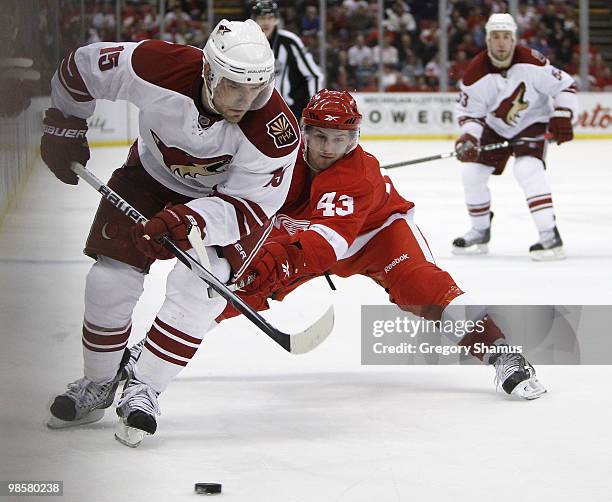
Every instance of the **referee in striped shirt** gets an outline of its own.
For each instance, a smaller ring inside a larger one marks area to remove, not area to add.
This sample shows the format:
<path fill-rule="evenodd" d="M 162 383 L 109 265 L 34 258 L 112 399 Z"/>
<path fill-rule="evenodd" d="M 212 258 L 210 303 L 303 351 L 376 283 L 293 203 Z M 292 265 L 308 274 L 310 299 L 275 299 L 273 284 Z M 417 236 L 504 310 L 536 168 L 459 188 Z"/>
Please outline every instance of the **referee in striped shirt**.
<path fill-rule="evenodd" d="M 288 30 L 278 29 L 278 7 L 276 2 L 268 0 L 257 0 L 252 4 L 251 13 L 252 18 L 259 24 L 268 39 L 275 56 L 275 87 L 285 100 L 295 115 L 299 119 L 310 98 L 319 90 L 324 87 L 324 78 L 322 73 L 298 36 Z"/>

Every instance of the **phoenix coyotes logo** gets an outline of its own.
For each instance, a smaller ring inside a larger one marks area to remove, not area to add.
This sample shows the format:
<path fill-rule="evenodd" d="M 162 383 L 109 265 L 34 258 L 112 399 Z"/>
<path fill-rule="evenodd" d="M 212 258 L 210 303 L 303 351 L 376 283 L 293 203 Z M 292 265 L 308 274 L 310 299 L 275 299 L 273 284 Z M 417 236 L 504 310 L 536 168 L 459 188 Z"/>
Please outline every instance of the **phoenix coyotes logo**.
<path fill-rule="evenodd" d="M 508 98 L 503 100 L 495 111 L 494 116 L 503 120 L 507 124 L 511 126 L 516 124 L 518 120 L 520 112 L 528 108 L 529 102 L 525 101 L 524 98 L 526 91 L 526 86 L 524 82 L 521 82 Z"/>
<path fill-rule="evenodd" d="M 209 158 L 198 158 L 192 156 L 180 149 L 175 147 L 170 147 L 164 144 L 156 133 L 151 130 L 152 136 L 163 158 L 164 163 L 173 174 L 182 178 L 196 178 L 196 176 L 207 176 L 219 174 L 225 171 L 232 158 L 232 155 L 225 155 Z"/>
<path fill-rule="evenodd" d="M 293 145 L 298 141 L 298 137 L 291 123 L 284 113 L 282 112 L 279 114 L 266 124 L 268 135 L 272 137 L 277 148 L 287 147 Z"/>

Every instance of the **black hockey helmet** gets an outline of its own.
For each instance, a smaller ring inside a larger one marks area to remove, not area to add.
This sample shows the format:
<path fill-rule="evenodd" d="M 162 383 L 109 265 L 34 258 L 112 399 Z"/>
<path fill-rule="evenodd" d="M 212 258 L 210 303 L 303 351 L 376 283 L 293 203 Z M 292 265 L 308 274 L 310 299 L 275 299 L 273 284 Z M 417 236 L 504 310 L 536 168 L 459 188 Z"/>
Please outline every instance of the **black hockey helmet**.
<path fill-rule="evenodd" d="M 278 6 L 276 2 L 269 0 L 258 0 L 253 3 L 251 9 L 251 14 L 253 18 L 258 16 L 269 15 L 273 15 L 274 17 L 278 17 Z"/>

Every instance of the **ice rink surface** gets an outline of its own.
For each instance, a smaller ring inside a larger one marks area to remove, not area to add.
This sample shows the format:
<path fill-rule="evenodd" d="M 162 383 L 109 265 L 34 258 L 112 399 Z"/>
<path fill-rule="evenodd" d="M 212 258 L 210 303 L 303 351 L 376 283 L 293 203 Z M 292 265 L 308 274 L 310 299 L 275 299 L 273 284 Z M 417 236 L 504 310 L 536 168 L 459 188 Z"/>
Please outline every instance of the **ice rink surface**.
<path fill-rule="evenodd" d="M 366 278 L 337 279 L 338 292 L 331 292 L 323 279 L 308 283 L 266 316 L 284 330 L 299 330 L 332 302 L 336 309 L 336 326 L 330 338 L 313 353 L 292 357 L 242 319 L 229 320 L 208 336 L 194 359 L 162 396 L 158 432 L 133 451 L 112 439 L 116 417 L 112 407 L 101 422 L 71 430 L 50 431 L 44 426 L 52 397 L 82 375 L 81 332 L 84 278 L 91 261 L 80 253 L 99 198 L 83 181 L 77 188 L 61 184 L 41 165 L 31 175 L 22 197 L 8 214 L 0 231 L 1 335 L 0 480 L 64 480 L 64 501 L 195 501 L 194 482 L 223 482 L 222 500 L 258 502 L 531 501 L 609 501 L 612 493 L 612 407 L 610 366 L 539 366 L 538 373 L 550 394 L 532 402 L 516 402 L 495 391 L 492 369 L 480 366 L 404 366 L 366 367 L 360 365 L 360 305 L 387 303 L 386 294 Z M 469 227 L 456 162 L 451 159 L 388 171 L 402 194 L 416 203 L 416 218 L 441 267 L 449 271 L 462 288 L 488 304 L 612 304 L 612 141 L 578 141 L 549 149 L 548 166 L 559 227 L 569 259 L 551 263 L 531 263 L 526 250 L 538 237 L 511 169 L 491 182 L 495 218 L 489 256 L 457 258 L 450 254 L 450 241 Z M 364 142 L 383 164 L 451 151 L 452 142 Z M 135 318 L 131 341 L 141 339 L 162 300 L 163 280 L 169 264 L 154 267 Z M 105 181 L 126 156 L 126 148 L 93 150 L 89 168 Z"/>

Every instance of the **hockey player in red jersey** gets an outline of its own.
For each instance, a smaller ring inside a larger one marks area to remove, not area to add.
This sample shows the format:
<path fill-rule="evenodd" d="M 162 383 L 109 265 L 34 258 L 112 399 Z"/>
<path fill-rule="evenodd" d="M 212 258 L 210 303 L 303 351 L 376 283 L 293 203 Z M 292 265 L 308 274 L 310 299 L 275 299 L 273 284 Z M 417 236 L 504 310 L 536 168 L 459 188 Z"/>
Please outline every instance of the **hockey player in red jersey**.
<path fill-rule="evenodd" d="M 489 175 L 502 173 L 510 156 L 514 156 L 514 174 L 524 193 L 527 204 L 539 233 L 539 241 L 528 249 L 533 260 L 554 260 L 564 258 L 563 243 L 556 225 L 550 186 L 545 176 L 546 132 L 550 133 L 557 145 L 573 139 L 573 121 L 577 120 L 578 107 L 575 82 L 567 73 L 552 66 L 546 58 L 536 51 L 516 44 L 516 24 L 510 14 L 492 14 L 486 25 L 487 50 L 481 52 L 471 61 L 463 76 L 456 110 L 462 134 L 455 144 L 458 159 L 462 162 L 461 171 L 466 203 L 472 227 L 466 234 L 453 241 L 453 252 L 457 254 L 470 254 L 487 253 L 491 232 L 491 196 L 488 186 Z M 520 138 L 535 138 L 517 146 L 478 153 L 477 147 Z"/>
<path fill-rule="evenodd" d="M 173 257 L 155 239 L 165 234 L 183 249 L 193 253 L 186 232 L 196 221 L 212 263 L 212 272 L 222 281 L 231 281 L 229 264 L 216 256 L 220 247 L 226 256 L 237 256 L 237 275 L 254 256 L 254 249 L 271 229 L 271 219 L 287 197 L 300 140 L 298 123 L 281 96 L 274 89 L 274 56 L 261 29 L 254 21 L 230 22 L 223 20 L 216 26 L 203 49 L 150 40 L 139 43 L 98 43 L 76 49 L 64 58 L 52 81 L 52 108 L 46 111 L 41 144 L 41 157 L 54 174 L 65 183 L 75 184 L 79 181 L 71 169 L 71 162 L 87 163 L 89 156 L 86 119 L 93 113 L 96 99 L 127 100 L 139 107 L 139 135 L 124 166 L 114 172 L 108 185 L 151 220 L 144 225 L 135 225 L 108 202 L 101 202 L 86 244 L 85 253 L 97 259 L 87 275 L 82 339 L 84 359 L 84 377 L 70 384 L 67 392 L 56 397 L 51 407 L 50 427 L 62 427 L 98 420 L 114 400 L 131 327 L 132 312 L 142 292 L 145 275 L 154 260 Z M 225 300 L 211 300 L 204 310 L 199 299 L 207 294 L 205 284 L 179 263 L 168 276 L 166 299 L 149 332 L 148 343 L 125 386 L 117 410 L 121 418 L 116 437 L 132 446 L 143 433 L 154 433 L 156 426 L 157 398 L 198 347 L 202 336 L 225 307 Z M 233 245 L 240 242 L 240 254 Z"/>
<path fill-rule="evenodd" d="M 395 189 L 391 180 L 382 174 L 377 159 L 358 145 L 361 118 L 354 99 L 348 92 L 321 90 L 312 98 L 303 112 L 302 121 L 303 142 L 286 202 L 276 215 L 274 229 L 243 275 L 255 278 L 240 295 L 257 310 L 268 309 L 268 299 L 281 300 L 303 283 L 327 273 L 345 277 L 359 274 L 369 277 L 386 290 L 392 303 L 428 320 L 466 324 L 469 320 L 484 328 L 456 336 L 456 341 L 485 363 L 494 365 L 497 383 L 509 394 L 527 399 L 535 399 L 547 392 L 536 377 L 533 366 L 506 344 L 504 335 L 489 317 L 485 306 L 481 306 L 460 289 L 449 274 L 437 267 L 424 237 L 413 220 L 414 204 L 401 196 Z M 131 357 L 126 369 L 127 374 L 145 346 L 155 342 L 155 333 L 150 332 L 147 338 L 131 348 Z M 216 321 L 220 322 L 240 314 L 229 304 Z M 189 354 L 185 354 L 185 364 L 195 353 L 195 349 Z M 207 311 L 210 299 L 202 299 Z"/>
<path fill-rule="evenodd" d="M 495 366 L 499 383 L 507 393 L 530 399 L 538 398 L 546 391 L 535 376 L 535 369 L 519 354 L 505 353 L 503 348 L 484 356 L 473 350 L 478 343 L 490 347 L 507 347 L 504 335 L 488 316 L 484 306 L 479 306 L 460 289 L 448 273 L 437 267 L 423 235 L 413 220 L 414 204 L 400 196 L 389 178 L 381 173 L 378 160 L 358 145 L 361 116 L 350 93 L 324 90 L 313 97 L 303 112 L 302 119 L 303 146 L 295 168 L 293 181 L 287 201 L 276 216 L 275 228 L 245 273 L 256 275 L 256 280 L 244 288 L 248 299 L 261 310 L 267 308 L 267 298 L 281 300 L 302 283 L 326 273 L 347 277 L 358 274 L 370 277 L 388 293 L 390 301 L 402 309 L 433 321 L 482 321 L 485 327 L 482 332 L 474 331 L 456 340 L 459 344 L 469 347 L 472 354 Z M 232 308 L 227 308 L 224 317 L 236 314 Z"/>

